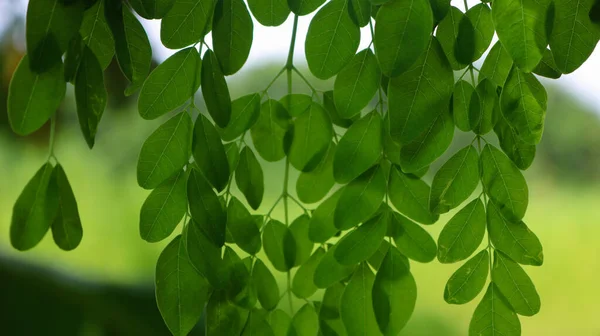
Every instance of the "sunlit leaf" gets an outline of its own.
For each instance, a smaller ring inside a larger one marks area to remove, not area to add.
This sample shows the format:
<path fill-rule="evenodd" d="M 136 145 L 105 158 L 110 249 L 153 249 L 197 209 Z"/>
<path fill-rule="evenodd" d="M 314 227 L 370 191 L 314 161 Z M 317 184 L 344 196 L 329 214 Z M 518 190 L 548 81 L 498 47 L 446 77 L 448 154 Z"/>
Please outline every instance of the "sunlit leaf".
<path fill-rule="evenodd" d="M 484 205 L 481 200 L 478 198 L 469 203 L 453 216 L 444 227 L 438 238 L 438 260 L 442 263 L 452 263 L 463 260 L 469 257 L 480 245 L 484 235 L 486 226 L 486 217 Z"/>
<path fill-rule="evenodd" d="M 418 225 L 400 214 L 396 212 L 392 212 L 389 225 L 393 232 L 393 236 L 397 249 L 410 259 L 420 262 L 425 263 L 432 261 L 436 257 L 437 248 L 436 244 L 430 234 Z"/>
<path fill-rule="evenodd" d="M 294 295 L 300 298 L 308 298 L 317 291 L 317 287 L 313 281 L 315 271 L 325 253 L 324 248 L 318 248 L 310 257 L 305 263 L 301 265 L 295 274 L 292 284 L 292 291 Z"/>
<path fill-rule="evenodd" d="M 497 286 L 491 281 L 483 298 L 476 308 L 471 320 L 469 327 L 469 336 L 494 336 L 498 335 L 511 336 L 517 336 L 521 335 L 521 328 L 519 320 L 517 316 L 512 310 L 507 302 L 505 297 L 501 294 Z"/>
<path fill-rule="evenodd" d="M 98 0 L 95 4 L 84 12 L 83 18 L 79 32 L 83 41 L 95 54 L 103 70 L 106 69 L 112 60 L 115 53 L 115 42 L 105 17 L 105 0 Z"/>
<path fill-rule="evenodd" d="M 444 300 L 450 304 L 463 304 L 471 301 L 483 290 L 488 276 L 489 268 L 489 254 L 486 248 L 465 263 L 449 278 L 444 291 Z"/>
<path fill-rule="evenodd" d="M 278 271 L 286 272 L 294 266 L 295 259 L 296 245 L 293 235 L 289 228 L 282 223 L 276 220 L 270 220 L 265 226 L 263 230 L 263 245 L 265 253 L 272 264 Z"/>
<path fill-rule="evenodd" d="M 388 192 L 390 200 L 396 209 L 408 217 L 422 224 L 432 224 L 436 222 L 439 216 L 430 212 L 429 207 L 429 201 L 430 187 L 422 180 L 414 176 L 402 173 L 397 167 L 392 166 L 391 174 L 388 185 Z"/>
<path fill-rule="evenodd" d="M 236 99 L 231 103 L 231 115 L 230 120 L 226 127 L 220 129 L 221 137 L 224 141 L 231 141 L 237 138 L 254 125 L 258 119 L 260 114 L 260 95 L 256 93 L 252 94 L 246 95 Z"/>
<path fill-rule="evenodd" d="M 480 70 L 479 75 L 479 81 L 486 77 L 499 87 L 503 87 L 506 80 L 513 65 L 512 59 L 500 42 L 496 42 L 486 57 Z"/>
<path fill-rule="evenodd" d="M 203 114 L 198 114 L 194 127 L 193 133 L 192 152 L 194 160 L 203 175 L 212 186 L 218 191 L 222 191 L 227 186 L 230 175 L 230 171 L 229 164 L 225 150 L 218 133 L 216 129 L 210 121 Z"/>
<path fill-rule="evenodd" d="M 307 214 L 303 214 L 298 217 L 290 224 L 289 228 L 294 238 L 296 251 L 294 261 L 294 266 L 299 266 L 303 264 L 310 256 L 313 248 L 313 242 L 309 238 L 309 228 L 310 218 Z"/>
<path fill-rule="evenodd" d="M 325 157 L 315 169 L 309 172 L 301 172 L 297 180 L 296 187 L 296 192 L 300 201 L 308 204 L 318 202 L 327 195 L 335 183 L 333 172 L 333 168 L 334 154 L 336 150 L 336 145 L 332 141 Z"/>
<path fill-rule="evenodd" d="M 289 162 L 297 169 L 301 171 L 311 171 L 315 169 L 325 156 L 333 135 L 331 123 L 323 107 L 316 103 L 312 103 L 311 107 L 295 119 L 291 133 L 293 137 L 291 143 L 288 154 Z"/>
<path fill-rule="evenodd" d="M 371 49 L 364 49 L 354 56 L 348 65 L 341 70 L 335 80 L 333 93 L 336 110 L 341 118 L 348 119 L 361 112 L 371 100 L 379 87 L 381 74 L 377 60 Z"/>
<path fill-rule="evenodd" d="M 375 166 L 364 173 L 345 186 L 338 201 L 334 216 L 335 227 L 341 230 L 345 230 L 351 228 L 368 219 L 379 209 L 384 197 L 386 185 L 385 177 L 382 170 L 379 166 Z M 352 209 L 352 211 L 347 210 Z"/>
<path fill-rule="evenodd" d="M 494 256 L 494 262 L 492 270 L 492 276 L 494 283 L 503 294 L 514 311 L 518 314 L 526 316 L 532 316 L 538 313 L 540 309 L 540 298 L 533 283 L 522 267 L 501 252 L 495 251 Z"/>
<path fill-rule="evenodd" d="M 250 130 L 254 146 L 261 157 L 267 161 L 272 162 L 278 161 L 285 157 L 284 146 L 284 137 L 289 125 L 289 117 L 285 108 L 281 103 L 273 99 L 269 99 L 261 104 L 260 115 L 257 121 Z"/>
<path fill-rule="evenodd" d="M 340 312 L 343 323 L 349 335 L 371 335 L 378 334 L 378 327 L 374 309 L 375 304 L 372 298 L 373 284 L 376 278 L 366 263 L 362 263 L 356 270 L 341 296 Z"/>

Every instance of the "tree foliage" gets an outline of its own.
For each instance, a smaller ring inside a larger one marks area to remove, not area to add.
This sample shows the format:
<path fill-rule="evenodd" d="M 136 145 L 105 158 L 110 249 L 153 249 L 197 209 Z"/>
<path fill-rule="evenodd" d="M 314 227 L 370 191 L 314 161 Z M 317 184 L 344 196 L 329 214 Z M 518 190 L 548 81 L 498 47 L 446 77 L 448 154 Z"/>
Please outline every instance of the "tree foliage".
<path fill-rule="evenodd" d="M 11 245 L 18 250 L 32 249 L 51 228 L 55 243 L 64 250 L 76 249 L 83 235 L 75 194 L 53 150 L 56 110 L 65 95 L 67 83 L 74 84 L 77 112 L 84 140 L 92 149 L 107 101 L 103 72 L 114 57 L 128 82 L 127 96 L 139 91 L 138 108 L 141 119 L 165 118 L 142 146 L 137 167 L 138 186 L 152 190 L 140 210 L 140 238 L 152 243 L 166 239 L 180 226 L 181 230 L 158 257 L 156 271 L 156 297 L 163 319 L 173 335 L 186 335 L 204 314 L 208 335 L 397 335 L 411 317 L 417 298 L 417 279 L 410 272 L 410 262 L 463 263 L 449 279 L 442 297 L 450 304 L 463 304 L 475 299 L 488 286 L 469 323 L 469 335 L 520 335 L 519 315 L 530 316 L 540 311 L 540 297 L 522 265 L 540 266 L 543 262 L 542 244 L 522 220 L 528 206 L 528 188 L 522 172 L 530 166 L 543 133 L 548 95 L 537 76 L 557 78 L 582 66 L 600 39 L 597 1 L 493 0 L 462 10 L 446 1 L 408 0 L 311 0 L 307 1 L 219 0 L 30 0 L 27 12 L 27 53 L 18 65 L 10 85 L 8 103 L 9 123 L 16 134 L 29 135 L 51 120 L 50 154 L 15 202 L 10 230 Z M 245 66 L 252 45 L 255 20 L 265 26 L 280 26 L 292 14 L 293 26 L 288 59 L 267 87 L 232 98 L 225 79 Z M 311 74 L 320 79 L 336 78 L 333 87 L 321 95 L 295 65 L 294 54 L 299 17 L 313 13 L 305 42 L 306 61 Z M 151 46 L 139 18 L 161 19 L 160 41 L 167 47 L 178 51 L 150 72 Z M 285 161 L 281 192 L 273 204 L 265 204 L 265 163 Z M 472 143 L 456 152 L 433 173 L 431 186 L 422 177 L 448 148 L 456 130 L 473 133 Z M 437 223 L 439 215 L 455 210 L 436 241 L 422 226 Z M 269 88 L 285 74 L 289 79 L 286 97 L 270 97 Z M 312 96 L 294 92 L 291 76 L 299 76 L 312 91 Z M 371 32 L 371 43 L 366 49 L 358 50 L 361 28 Z M 294 190 L 289 188 L 292 168 L 300 173 Z M 298 218 L 291 218 L 290 202 L 304 211 Z M 307 301 L 302 307 L 292 307 L 292 295 Z M 287 288 L 279 288 L 279 273 L 287 274 Z M 274 208 L 283 206 L 284 218 L 274 218 Z M 195 105 L 200 89 L 206 106 Z M 290 307 L 283 307 L 287 295 Z M 491 45 L 495 33 L 499 41 Z"/>

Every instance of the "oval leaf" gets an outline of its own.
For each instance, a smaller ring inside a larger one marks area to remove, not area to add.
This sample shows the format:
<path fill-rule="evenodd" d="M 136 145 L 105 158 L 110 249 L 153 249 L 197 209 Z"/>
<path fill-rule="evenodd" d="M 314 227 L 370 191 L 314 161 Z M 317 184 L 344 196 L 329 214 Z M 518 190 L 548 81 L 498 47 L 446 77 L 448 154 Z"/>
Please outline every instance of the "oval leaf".
<path fill-rule="evenodd" d="M 280 102 L 270 99 L 261 104 L 260 113 L 257 121 L 250 130 L 254 146 L 261 157 L 267 161 L 272 162 L 278 161 L 285 157 L 284 146 L 284 137 L 289 125 L 289 118 L 284 106 Z"/>
<path fill-rule="evenodd" d="M 265 226 L 263 232 L 263 244 L 265 253 L 272 264 L 278 271 L 285 272 L 289 271 L 294 265 L 296 248 L 296 244 L 292 233 L 287 226 L 280 222 L 275 220 L 270 220 Z"/>
<path fill-rule="evenodd" d="M 184 1 L 176 0 L 171 8 L 161 21 L 160 36 L 160 40 L 165 47 L 172 49 L 179 49 L 193 44 L 201 40 L 207 32 L 207 28 L 210 27 L 215 1 Z"/>
<path fill-rule="evenodd" d="M 221 138 L 225 141 L 231 141 L 237 138 L 253 126 L 258 119 L 260 114 L 260 94 L 254 93 L 238 98 L 232 102 L 231 109 L 231 117 L 229 122 L 226 127 L 221 128 Z"/>
<path fill-rule="evenodd" d="M 335 80 L 333 93 L 336 110 L 341 118 L 346 119 L 350 118 L 359 113 L 371 100 L 379 88 L 381 74 L 377 60 L 371 49 L 364 49 L 353 57 L 349 64 L 339 73 Z"/>
<path fill-rule="evenodd" d="M 469 326 L 469 336 L 484 335 L 494 335 L 517 336 L 521 335 L 521 328 L 519 320 L 517 316 L 512 310 L 504 297 L 494 283 L 491 281 L 483 298 L 475 310 Z"/>
<path fill-rule="evenodd" d="M 382 170 L 379 166 L 375 166 L 361 175 L 344 187 L 336 207 L 334 218 L 335 227 L 341 230 L 345 230 L 351 228 L 368 219 L 378 210 L 384 198 L 385 192 L 386 181 Z M 352 212 L 347 210 L 352 208 Z"/>
<path fill-rule="evenodd" d="M 232 111 L 232 105 L 228 86 L 218 61 L 213 51 L 209 49 L 205 52 L 202 62 L 201 77 L 201 84 L 202 94 L 208 111 L 211 117 L 218 126 L 222 128 L 226 127 L 230 120 Z"/>
<path fill-rule="evenodd" d="M 308 204 L 317 202 L 327 195 L 335 183 L 333 172 L 334 153 L 336 152 L 336 145 L 332 141 L 325 157 L 315 169 L 309 172 L 301 172 L 297 180 L 296 187 L 296 192 L 300 201 Z"/>
<path fill-rule="evenodd" d="M 492 276 L 494 283 L 503 294 L 514 311 L 518 314 L 525 316 L 532 316 L 538 313 L 540 309 L 540 298 L 533 283 L 522 267 L 501 252 L 495 251 L 494 256 L 494 262 L 492 270 Z"/>
<path fill-rule="evenodd" d="M 315 271 L 325 253 L 324 248 L 318 248 L 303 265 L 300 266 L 298 270 L 295 274 L 292 284 L 292 291 L 296 297 L 308 299 L 312 295 L 317 291 L 317 287 L 313 281 Z"/>
<path fill-rule="evenodd" d="M 444 292 L 444 300 L 450 304 L 464 304 L 472 300 L 481 292 L 485 285 L 488 276 L 489 266 L 489 254 L 487 250 L 482 250 L 482 251 L 470 259 L 454 273 L 447 282 Z"/>
<path fill-rule="evenodd" d="M 83 55 L 79 64 L 75 80 L 75 97 L 78 117 L 81 129 L 85 139 L 90 149 L 94 146 L 95 139 L 97 128 L 106 106 L 107 94 L 104 81 L 103 70 L 91 49 L 84 47 Z"/>
<path fill-rule="evenodd" d="M 257 259 L 252 270 L 252 278 L 257 292 L 258 300 L 263 308 L 267 310 L 272 310 L 276 308 L 280 297 L 279 289 L 275 278 L 271 272 L 260 259 Z"/>
<path fill-rule="evenodd" d="M 393 166 L 390 175 L 388 186 L 388 192 L 390 200 L 396 209 L 408 217 L 420 223 L 427 224 L 432 224 L 436 222 L 439 216 L 430 212 L 428 207 L 430 188 L 424 181 L 415 176 L 402 173 L 397 167 Z"/>
<path fill-rule="evenodd" d="M 350 281 L 346 287 L 341 297 L 340 310 L 341 318 L 349 336 L 358 335 L 371 335 L 378 334 L 378 327 L 375 315 L 372 294 L 375 277 L 369 267 L 366 263 L 362 263 L 354 273 Z"/>
<path fill-rule="evenodd" d="M 252 19 L 243 0 L 223 0 L 217 2 L 216 8 L 214 14 L 212 36 L 214 51 L 225 75 L 232 75 L 241 69 L 248 57 L 252 45 L 253 35 L 253 24 Z"/>
<path fill-rule="evenodd" d="M 264 181 L 263 172 L 261 167 L 252 150 L 246 146 L 241 150 L 239 162 L 236 169 L 235 176 L 235 180 L 238 187 L 245 197 L 249 205 L 256 211 L 262 202 L 264 191 Z"/>
<path fill-rule="evenodd" d="M 331 122 L 324 109 L 316 103 L 312 103 L 310 108 L 295 119 L 293 127 L 291 131 L 293 136 L 288 154 L 289 162 L 297 169 L 301 171 L 310 171 L 314 170 L 325 156 L 333 135 L 333 131 L 331 126 Z"/>
<path fill-rule="evenodd" d="M 388 211 L 383 212 L 370 219 L 356 229 L 347 234 L 337 243 L 338 247 L 336 249 L 334 256 L 339 263 L 343 265 L 355 265 L 367 259 L 377 251 L 386 234 L 390 215 Z"/>
<path fill-rule="evenodd" d="M 219 247 L 223 246 L 225 239 L 226 224 L 227 218 L 226 214 L 219 199 L 212 188 L 198 170 L 192 168 L 187 185 L 187 191 L 190 213 L 192 217 L 194 225 L 198 225 L 198 227 L 212 243 Z"/>
<path fill-rule="evenodd" d="M 484 206 L 481 200 L 478 198 L 469 203 L 449 220 L 440 234 L 438 240 L 438 260 L 442 263 L 452 263 L 463 260 L 469 257 L 480 245 L 484 235 L 486 226 L 486 218 Z"/>
<path fill-rule="evenodd" d="M 211 122 L 200 113 L 196 120 L 193 133 L 192 152 L 195 162 L 204 176 L 213 187 L 218 191 L 222 191 L 227 185 L 229 181 L 230 173 L 229 163 L 225 151 L 224 147 L 217 131 Z"/>
<path fill-rule="evenodd" d="M 261 246 L 261 242 L 259 229 L 255 223 L 253 217 L 240 201 L 236 198 L 232 197 L 229 202 L 227 209 L 227 228 L 231 234 L 235 243 L 243 250 L 249 254 L 254 255 L 260 251 Z"/>
<path fill-rule="evenodd" d="M 437 250 L 436 244 L 430 234 L 418 225 L 396 212 L 392 212 L 391 222 L 390 223 L 393 230 L 393 237 L 398 250 L 407 257 L 413 260 L 424 263 L 430 262 L 435 258 Z"/>
<path fill-rule="evenodd" d="M 321 259 L 315 270 L 313 280 L 314 284 L 319 288 L 327 288 L 348 277 L 355 270 L 355 265 L 346 266 L 339 263 L 334 256 L 337 245 L 333 245 L 328 250 L 324 256 Z"/>

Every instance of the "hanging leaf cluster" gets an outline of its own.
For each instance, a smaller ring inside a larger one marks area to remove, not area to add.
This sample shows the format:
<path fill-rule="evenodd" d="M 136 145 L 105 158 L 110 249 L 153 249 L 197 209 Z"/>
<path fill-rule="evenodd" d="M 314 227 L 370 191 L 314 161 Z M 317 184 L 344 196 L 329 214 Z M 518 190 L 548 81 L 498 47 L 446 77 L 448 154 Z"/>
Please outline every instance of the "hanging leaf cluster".
<path fill-rule="evenodd" d="M 156 268 L 156 302 L 166 324 L 174 335 L 187 335 L 203 315 L 207 335 L 398 335 L 411 317 L 417 298 L 417 282 L 410 269 L 413 262 L 463 263 L 449 279 L 442 297 L 450 304 L 463 304 L 475 299 L 486 288 L 469 324 L 469 335 L 520 335 L 519 315 L 532 316 L 540 310 L 540 297 L 522 265 L 539 267 L 544 262 L 541 242 L 523 221 L 528 205 L 528 188 L 522 173 L 532 162 L 543 133 L 547 95 L 537 76 L 557 78 L 580 67 L 591 54 L 600 38 L 599 6 L 593 0 L 575 1 L 493 0 L 462 10 L 445 0 L 215 0 L 30 0 L 27 12 L 27 51 L 11 80 L 7 110 L 12 129 L 19 135 L 29 135 L 51 120 L 64 97 L 67 83 L 74 85 L 77 114 L 85 141 L 92 149 L 107 98 L 103 75 L 114 56 L 129 84 L 124 94 L 139 94 L 137 107 L 141 118 L 165 120 L 143 143 L 137 163 L 138 186 L 151 191 L 140 210 L 140 238 L 152 243 L 162 241 L 181 228 L 159 256 Z M 51 227 L 56 245 L 67 250 L 77 247 L 83 235 L 75 197 L 63 169 L 52 152 L 53 140 L 48 160 L 25 187 L 14 206 L 10 232 L 11 244 L 20 251 L 34 247 Z M 267 87 L 232 98 L 226 78 L 244 67 L 252 46 L 254 21 L 265 26 L 279 26 L 293 15 L 293 29 L 287 62 Z M 313 12 L 304 46 L 309 71 L 319 79 L 335 78 L 333 89 L 318 92 L 294 63 L 297 22 Z M 175 53 L 150 72 L 152 50 L 140 19 L 161 19 L 160 41 Z M 285 161 L 281 192 L 272 205 L 265 201 L 265 163 Z M 473 133 L 473 141 L 441 164 L 429 185 L 423 177 L 448 149 L 456 130 Z M 452 210 L 456 210 L 435 241 L 425 228 Z M 271 98 L 268 90 L 284 73 L 288 78 L 287 95 Z M 313 95 L 295 93 L 291 76 L 302 79 Z M 361 29 L 371 33 L 371 44 L 360 51 Z M 301 209 L 301 215 L 292 219 L 291 205 Z M 294 307 L 292 296 L 305 301 L 301 307 Z M 283 207 L 284 217 L 274 216 L 277 207 Z M 204 105 L 195 105 L 200 90 Z M 296 181 L 291 180 L 291 169 L 299 173 Z"/>

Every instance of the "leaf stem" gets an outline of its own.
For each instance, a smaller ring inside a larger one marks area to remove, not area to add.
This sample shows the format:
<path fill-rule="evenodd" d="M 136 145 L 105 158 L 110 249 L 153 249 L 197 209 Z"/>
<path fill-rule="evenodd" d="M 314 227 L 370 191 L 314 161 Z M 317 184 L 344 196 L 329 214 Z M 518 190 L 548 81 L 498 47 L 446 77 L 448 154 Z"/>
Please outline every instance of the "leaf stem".
<path fill-rule="evenodd" d="M 318 93 L 317 92 L 317 91 L 303 74 L 294 66 L 293 65 L 292 70 L 297 73 L 299 77 L 303 80 L 312 92 L 314 94 Z"/>
<path fill-rule="evenodd" d="M 475 78 L 474 75 L 473 66 L 471 65 L 470 64 L 469 69 L 470 75 L 473 86 L 476 86 Z"/>
<path fill-rule="evenodd" d="M 307 214 L 308 214 L 308 210 L 299 200 L 295 198 L 291 195 L 290 196 L 289 192 L 287 197 L 293 201 Z"/>
<path fill-rule="evenodd" d="M 293 67 L 293 57 L 296 39 L 296 36 L 298 24 L 298 15 L 294 15 L 294 19 L 293 23 L 292 34 L 287 60 L 285 67 L 288 71 L 292 69 Z"/>
<path fill-rule="evenodd" d="M 49 152 L 48 161 L 52 158 L 56 159 L 57 160 L 54 154 L 55 135 L 56 123 L 56 112 L 51 118 L 50 130 L 49 147 Z"/>
<path fill-rule="evenodd" d="M 268 94 L 268 91 L 270 88 L 283 73 L 285 72 L 286 68 L 287 67 L 283 67 L 262 92 L 261 98 L 266 94 Z"/>

